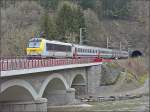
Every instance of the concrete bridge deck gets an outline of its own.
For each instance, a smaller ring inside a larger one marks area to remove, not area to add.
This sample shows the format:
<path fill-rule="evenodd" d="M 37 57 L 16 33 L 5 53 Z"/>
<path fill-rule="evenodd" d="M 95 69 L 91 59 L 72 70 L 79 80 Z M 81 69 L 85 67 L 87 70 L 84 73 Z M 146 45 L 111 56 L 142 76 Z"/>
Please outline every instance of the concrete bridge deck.
<path fill-rule="evenodd" d="M 101 66 L 102 62 L 96 62 L 96 61 L 92 59 L 86 60 L 81 59 L 71 60 L 70 59 L 66 61 L 65 62 L 61 60 L 55 62 L 53 61 L 47 61 L 45 60 L 40 64 L 42 60 L 36 61 L 38 60 L 28 61 L 26 60 L 21 62 L 20 66 L 18 60 L 14 61 L 6 60 L 1 61 L 2 66 L 1 67 L 3 71 L 1 71 L 0 82 L 0 109 L 3 112 L 17 111 L 21 111 L 23 110 L 27 112 L 36 111 L 42 112 L 46 112 L 47 110 L 47 105 L 56 105 L 73 104 L 78 102 L 77 100 L 80 96 L 85 95 L 91 95 L 95 92 L 97 87 L 100 85 L 101 75 Z M 27 62 L 24 66 L 23 62 L 24 63 Z M 42 63 L 45 62 L 45 64 Z"/>

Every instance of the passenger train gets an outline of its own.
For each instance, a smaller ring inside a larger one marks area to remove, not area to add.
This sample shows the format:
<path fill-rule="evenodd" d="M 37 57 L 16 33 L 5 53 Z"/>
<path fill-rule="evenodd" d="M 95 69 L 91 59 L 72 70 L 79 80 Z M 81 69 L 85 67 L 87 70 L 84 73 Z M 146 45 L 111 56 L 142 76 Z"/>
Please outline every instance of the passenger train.
<path fill-rule="evenodd" d="M 85 45 L 81 45 L 69 43 L 66 43 L 57 41 L 53 41 L 47 40 L 43 38 L 33 38 L 29 40 L 28 46 L 26 50 L 28 58 L 29 57 L 33 57 L 50 58 L 112 58 L 110 59 L 117 58 L 128 58 L 129 54 L 127 51 L 123 51 L 111 49 L 102 48 L 89 46 Z"/>

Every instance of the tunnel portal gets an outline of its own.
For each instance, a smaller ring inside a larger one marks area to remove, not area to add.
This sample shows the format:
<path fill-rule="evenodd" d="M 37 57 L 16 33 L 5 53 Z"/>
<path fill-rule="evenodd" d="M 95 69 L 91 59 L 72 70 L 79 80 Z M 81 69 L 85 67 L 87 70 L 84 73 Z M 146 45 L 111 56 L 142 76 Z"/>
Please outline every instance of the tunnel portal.
<path fill-rule="evenodd" d="M 143 56 L 143 53 L 141 51 L 137 50 L 136 50 L 131 53 L 131 57 L 138 57 Z"/>

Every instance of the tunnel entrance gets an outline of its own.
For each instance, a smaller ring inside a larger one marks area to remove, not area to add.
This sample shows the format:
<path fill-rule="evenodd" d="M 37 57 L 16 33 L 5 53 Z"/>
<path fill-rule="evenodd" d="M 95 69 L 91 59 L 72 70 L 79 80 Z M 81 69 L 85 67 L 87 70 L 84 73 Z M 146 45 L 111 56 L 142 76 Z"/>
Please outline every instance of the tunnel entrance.
<path fill-rule="evenodd" d="M 138 57 L 143 56 L 142 52 L 138 50 L 136 50 L 132 52 L 131 57 Z"/>

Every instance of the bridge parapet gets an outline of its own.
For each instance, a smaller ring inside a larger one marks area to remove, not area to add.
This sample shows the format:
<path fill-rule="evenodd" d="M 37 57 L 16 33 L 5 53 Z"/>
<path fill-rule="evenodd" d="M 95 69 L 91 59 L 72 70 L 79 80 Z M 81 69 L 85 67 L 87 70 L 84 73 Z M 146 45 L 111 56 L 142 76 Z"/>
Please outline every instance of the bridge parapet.
<path fill-rule="evenodd" d="M 40 67 L 33 68 L 19 69 L 15 70 L 1 71 L 0 77 L 4 77 L 13 76 L 26 74 L 35 73 L 50 71 L 64 70 L 67 69 L 75 68 L 86 67 L 90 66 L 99 65 L 103 63 L 101 62 L 96 62 L 88 61 L 87 63 L 85 62 L 86 60 L 82 63 L 80 62 L 81 63 L 76 62 L 78 63 L 71 63 L 64 65 L 59 65 L 59 64 L 54 66 L 50 66 Z"/>
<path fill-rule="evenodd" d="M 27 59 L 27 57 L 22 57 L 20 58 L 1 58 L 0 63 L 0 70 L 3 71 L 17 70 L 24 69 L 38 68 L 45 67 L 59 66 L 64 65 L 77 64 L 90 63 L 95 62 L 95 59 L 93 58 L 89 58 L 73 59 L 68 58 L 66 59 L 48 59 L 50 58 L 46 59 Z"/>

